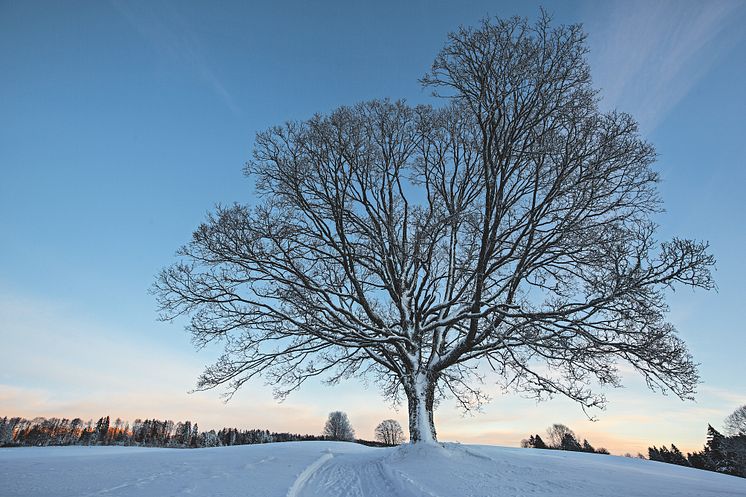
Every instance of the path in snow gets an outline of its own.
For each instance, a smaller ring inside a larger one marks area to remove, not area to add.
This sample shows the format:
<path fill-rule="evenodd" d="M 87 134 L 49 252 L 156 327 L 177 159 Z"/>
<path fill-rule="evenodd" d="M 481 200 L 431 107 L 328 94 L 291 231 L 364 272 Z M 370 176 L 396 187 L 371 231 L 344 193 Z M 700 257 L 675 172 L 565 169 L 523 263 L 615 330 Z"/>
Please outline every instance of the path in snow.
<path fill-rule="evenodd" d="M 334 457 L 330 454 L 318 460 L 299 476 L 286 497 L 393 497 L 438 497 L 416 484 L 407 476 L 400 473 L 389 464 L 388 459 L 389 451 L 376 451 L 362 454 L 347 454 L 342 457 Z"/>

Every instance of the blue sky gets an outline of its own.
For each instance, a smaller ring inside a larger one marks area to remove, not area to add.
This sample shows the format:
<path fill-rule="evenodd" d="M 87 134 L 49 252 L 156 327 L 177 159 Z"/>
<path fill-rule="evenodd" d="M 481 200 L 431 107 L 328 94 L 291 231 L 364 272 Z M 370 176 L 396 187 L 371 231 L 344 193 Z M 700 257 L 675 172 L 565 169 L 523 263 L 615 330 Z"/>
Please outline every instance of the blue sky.
<path fill-rule="evenodd" d="M 702 443 L 707 422 L 717 426 L 725 415 L 746 401 L 746 327 L 742 316 L 745 293 L 743 186 L 746 182 L 746 3 L 740 2 L 260 2 L 0 2 L 0 344 L 0 414 L 195 418 L 203 427 L 238 426 L 317 432 L 330 409 L 348 410 L 361 435 L 370 437 L 377 421 L 392 416 L 404 421 L 404 412 L 392 412 L 375 391 L 354 382 L 334 389 L 312 384 L 279 406 L 260 382 L 247 387 L 226 407 L 215 392 L 187 395 L 198 373 L 216 351 L 195 352 L 181 327 L 156 322 L 155 303 L 147 291 L 155 275 L 216 203 L 251 202 L 253 187 L 240 170 L 250 155 L 254 133 L 267 127 L 371 98 L 406 98 L 411 104 L 432 101 L 418 83 L 451 29 L 475 23 L 486 15 L 535 17 L 541 3 L 562 23 L 582 22 L 588 33 L 593 76 L 604 97 L 602 106 L 631 112 L 659 153 L 660 186 L 667 212 L 660 216 L 661 237 L 683 236 L 709 240 L 717 260 L 717 292 L 695 292 L 682 288 L 670 297 L 671 317 L 700 363 L 703 382 L 696 404 L 650 393 L 631 375 L 624 390 L 609 391 L 610 404 L 595 423 L 587 422 L 579 409 L 561 399 L 542 404 L 497 392 L 484 414 L 463 418 L 447 403 L 435 414 L 442 438 L 509 444 L 560 421 L 620 452 L 670 442 L 691 449 Z"/>

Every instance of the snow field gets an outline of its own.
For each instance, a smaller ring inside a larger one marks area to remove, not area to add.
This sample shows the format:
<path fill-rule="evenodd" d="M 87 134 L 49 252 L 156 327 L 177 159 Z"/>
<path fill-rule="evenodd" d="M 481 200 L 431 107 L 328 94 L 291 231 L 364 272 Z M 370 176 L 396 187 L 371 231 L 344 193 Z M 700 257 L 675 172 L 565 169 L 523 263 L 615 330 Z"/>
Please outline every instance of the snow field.
<path fill-rule="evenodd" d="M 378 449 L 342 442 L 293 442 L 203 449 L 167 449 L 124 447 L 60 447 L 0 449 L 0 497 L 57 497 L 106 496 L 157 497 L 189 495 L 207 497 L 505 497 L 530 496 L 563 497 L 746 497 L 746 479 L 650 461 L 595 454 L 488 446 L 449 444 L 443 446 L 405 445 L 398 448 Z"/>

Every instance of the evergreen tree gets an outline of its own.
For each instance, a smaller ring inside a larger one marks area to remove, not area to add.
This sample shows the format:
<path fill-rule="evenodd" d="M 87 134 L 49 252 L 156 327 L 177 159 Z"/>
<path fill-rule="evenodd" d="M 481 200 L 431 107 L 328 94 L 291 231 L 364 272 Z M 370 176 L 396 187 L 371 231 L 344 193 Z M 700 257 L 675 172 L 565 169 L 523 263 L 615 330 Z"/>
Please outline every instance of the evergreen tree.
<path fill-rule="evenodd" d="M 533 447 L 535 448 L 544 449 L 548 448 L 547 446 L 539 434 L 536 434 L 534 438 L 534 443 Z"/>
<path fill-rule="evenodd" d="M 7 417 L 3 417 L 0 421 L 0 446 L 3 446 L 7 441 L 8 435 L 7 437 L 8 423 L 8 419 Z"/>
<path fill-rule="evenodd" d="M 728 463 L 723 444 L 724 436 L 711 426 L 708 423 L 707 434 L 707 440 L 704 451 L 709 460 L 712 470 L 725 473 L 728 468 Z"/>
<path fill-rule="evenodd" d="M 521 446 L 525 448 L 537 448 L 544 449 L 548 448 L 544 442 L 538 434 L 534 435 L 530 435 L 528 439 L 521 440 Z"/>
<path fill-rule="evenodd" d="M 109 429 L 110 421 L 109 415 L 104 417 L 100 418 L 96 424 L 96 438 L 97 442 L 102 444 L 106 443 Z"/>
<path fill-rule="evenodd" d="M 586 440 L 588 439 L 583 439 L 582 447 L 582 451 L 591 453 L 595 453 L 596 452 L 594 447 Z"/>
<path fill-rule="evenodd" d="M 654 446 L 648 448 L 648 459 L 652 461 L 662 461 L 660 453 L 660 451 Z"/>
<path fill-rule="evenodd" d="M 710 463 L 709 459 L 703 450 L 699 452 L 696 452 L 687 454 L 687 460 L 690 466 L 694 468 L 705 470 L 714 470 L 709 463 Z"/>
<path fill-rule="evenodd" d="M 562 439 L 559 447 L 561 450 L 572 451 L 582 451 L 582 447 L 578 441 L 572 433 L 565 433 Z"/>
<path fill-rule="evenodd" d="M 194 448 L 195 447 L 199 447 L 199 435 L 200 435 L 197 422 L 195 423 L 193 427 L 192 433 L 190 439 L 189 445 Z"/>
<path fill-rule="evenodd" d="M 665 462 L 668 462 L 674 464 L 685 466 L 690 466 L 690 465 L 687 459 L 679 449 L 673 444 L 671 444 L 671 449 L 669 455 L 669 460 Z"/>

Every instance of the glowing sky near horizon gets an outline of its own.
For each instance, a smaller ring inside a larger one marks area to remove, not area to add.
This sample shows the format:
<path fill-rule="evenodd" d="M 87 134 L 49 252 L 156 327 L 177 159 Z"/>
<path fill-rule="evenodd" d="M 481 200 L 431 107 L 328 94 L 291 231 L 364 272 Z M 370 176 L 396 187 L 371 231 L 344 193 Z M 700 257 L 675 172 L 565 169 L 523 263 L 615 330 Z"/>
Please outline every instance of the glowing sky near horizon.
<path fill-rule="evenodd" d="M 264 128 L 370 98 L 406 98 L 411 103 L 433 101 L 418 83 L 451 29 L 473 24 L 486 15 L 535 17 L 541 3 L 562 23 L 582 22 L 587 30 L 593 79 L 603 98 L 602 106 L 630 112 L 659 152 L 660 187 L 667 212 L 659 217 L 661 239 L 677 235 L 709 240 L 717 260 L 717 292 L 694 292 L 683 288 L 670 296 L 670 316 L 699 363 L 703 383 L 694 404 L 649 391 L 635 374 L 626 375 L 625 388 L 608 391 L 609 405 L 593 423 L 571 402 L 558 398 L 541 404 L 490 388 L 494 400 L 476 415 L 464 417 L 447 401 L 435 414 L 440 439 L 511 445 L 557 421 L 568 425 L 592 443 L 622 454 L 673 442 L 685 451 L 701 447 L 708 422 L 718 427 L 726 415 L 746 401 L 746 326 L 743 319 L 746 233 L 742 192 L 746 179 L 746 3 L 735 1 L 685 2 L 265 2 L 208 4 L 200 2 L 0 2 L 0 357 L 0 415 L 192 419 L 204 429 L 231 426 L 318 434 L 329 410 L 346 410 L 360 437 L 371 438 L 377 422 L 393 416 L 405 425 L 405 410 L 394 411 L 372 386 L 355 381 L 333 387 L 311 382 L 279 405 L 261 381 L 248 384 L 226 406 L 217 391 L 188 394 L 201 370 L 219 350 L 195 351 L 180 325 L 156 322 L 155 303 L 147 290 L 158 270 L 173 261 L 173 254 L 216 203 L 251 202 L 253 189 L 240 170 L 250 155 L 253 135 Z"/>

